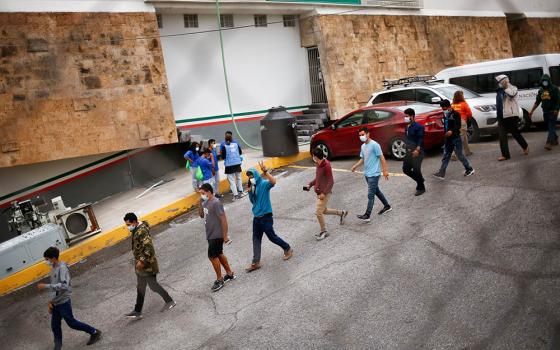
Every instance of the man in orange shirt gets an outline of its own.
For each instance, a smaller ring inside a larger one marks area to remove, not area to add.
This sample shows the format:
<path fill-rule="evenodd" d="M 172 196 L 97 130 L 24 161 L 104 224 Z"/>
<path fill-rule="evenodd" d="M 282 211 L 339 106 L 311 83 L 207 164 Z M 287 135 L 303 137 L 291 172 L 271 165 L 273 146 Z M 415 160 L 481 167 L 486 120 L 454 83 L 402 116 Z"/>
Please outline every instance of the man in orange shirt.
<path fill-rule="evenodd" d="M 463 152 L 467 157 L 473 154 L 470 149 L 468 143 L 468 137 L 467 133 L 468 125 L 468 119 L 472 118 L 472 112 L 469 106 L 466 102 L 464 98 L 463 91 L 455 91 L 453 98 L 452 109 L 459 113 L 461 117 L 461 122 L 460 135 L 462 142 L 463 148 Z M 457 158 L 454 152 L 453 156 L 453 160 L 457 160 Z"/>

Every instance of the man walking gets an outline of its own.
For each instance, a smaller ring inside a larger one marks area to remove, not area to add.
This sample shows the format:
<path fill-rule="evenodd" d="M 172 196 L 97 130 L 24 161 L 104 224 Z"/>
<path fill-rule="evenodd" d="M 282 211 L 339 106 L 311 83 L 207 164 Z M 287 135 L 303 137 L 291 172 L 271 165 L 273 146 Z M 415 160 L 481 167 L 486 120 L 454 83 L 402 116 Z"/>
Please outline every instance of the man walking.
<path fill-rule="evenodd" d="M 499 144 L 500 142 L 501 155 L 498 159 L 498 161 L 504 161 L 510 159 L 510 155 L 508 141 L 508 133 L 511 133 L 514 138 L 523 150 L 524 154 L 527 156 L 529 152 L 527 143 L 521 134 L 518 127 L 519 121 L 519 107 L 517 99 L 518 88 L 509 82 L 509 78 L 505 75 L 500 75 L 495 78 L 499 86 L 496 97 L 496 101 L 497 117 L 499 125 Z"/>
<path fill-rule="evenodd" d="M 51 266 L 50 279 L 50 284 L 39 283 L 36 287 L 40 290 L 48 289 L 52 291 L 53 295 L 48 304 L 48 309 L 51 316 L 51 327 L 54 337 L 54 349 L 58 350 L 62 348 L 62 333 L 61 322 L 63 318 L 70 328 L 90 334 L 90 338 L 86 345 L 93 345 L 101 339 L 101 331 L 90 326 L 75 319 L 73 314 L 71 302 L 71 290 L 70 275 L 68 267 L 64 262 L 59 261 L 59 250 L 55 247 L 50 247 L 45 251 L 43 255 L 47 263 Z"/>
<path fill-rule="evenodd" d="M 222 197 L 221 196 L 219 192 L 220 182 L 219 163 L 219 159 L 216 150 L 216 143 L 215 139 L 210 139 L 208 142 L 209 147 L 208 147 L 211 151 L 212 155 L 212 159 L 214 166 L 214 195 L 218 198 Z"/>
<path fill-rule="evenodd" d="M 276 185 L 276 180 L 268 171 L 268 170 L 262 162 L 259 162 L 259 166 L 263 174 L 264 179 L 260 176 L 258 171 L 253 168 L 249 169 L 246 174 L 249 179 L 248 191 L 250 200 L 253 206 L 252 211 L 254 216 L 253 221 L 253 259 L 251 264 L 245 271 L 250 272 L 261 269 L 261 246 L 263 234 L 265 234 L 270 241 L 283 249 L 284 253 L 283 260 L 287 260 L 292 257 L 293 251 L 288 243 L 276 235 L 273 226 L 273 219 L 272 208 L 270 198 L 270 190 Z"/>
<path fill-rule="evenodd" d="M 364 173 L 366 181 L 368 185 L 368 202 L 365 214 L 356 216 L 364 222 L 370 222 L 370 217 L 373 209 L 375 196 L 379 198 L 383 205 L 382 211 L 377 212 L 379 216 L 392 210 L 392 208 L 379 188 L 379 179 L 382 173 L 386 180 L 390 179 L 387 169 L 387 165 L 380 145 L 375 141 L 370 138 L 370 130 L 366 127 L 362 127 L 359 131 L 359 138 L 362 143 L 360 155 L 360 160 L 350 169 L 354 173 L 358 167 L 364 164 Z"/>
<path fill-rule="evenodd" d="M 548 132 L 547 140 L 544 148 L 547 150 L 551 150 L 553 146 L 558 146 L 558 136 L 556 132 L 556 124 L 560 107 L 560 93 L 559 88 L 551 83 L 550 75 L 544 74 L 541 79 L 541 87 L 537 94 L 536 100 L 529 114 L 530 119 L 536 108 L 542 103 L 543 116 Z"/>
<path fill-rule="evenodd" d="M 242 162 L 242 150 L 239 144 L 233 140 L 233 135 L 231 131 L 227 131 L 225 134 L 225 141 L 221 144 L 220 151 L 222 159 L 224 159 L 225 173 L 227 177 L 230 187 L 235 199 L 239 199 L 244 196 L 243 189 L 241 172 L 242 172 L 241 166 Z"/>
<path fill-rule="evenodd" d="M 415 111 L 411 108 L 409 108 L 404 111 L 405 115 L 405 122 L 407 123 L 406 134 L 406 154 L 403 163 L 403 172 L 417 183 L 415 196 L 419 196 L 425 193 L 424 179 L 421 171 L 421 167 L 424 156 L 424 138 L 425 130 L 424 126 L 415 121 Z"/>
<path fill-rule="evenodd" d="M 311 187 L 315 187 L 315 192 L 317 196 L 316 214 L 320 228 L 320 232 L 315 236 L 318 241 L 325 239 L 329 235 L 326 229 L 324 215 L 336 215 L 340 217 L 340 224 L 343 224 L 344 220 L 348 214 L 348 211 L 344 210 L 330 209 L 327 206 L 332 194 L 332 189 L 334 185 L 334 179 L 330 162 L 326 159 L 323 151 L 319 148 L 315 148 L 313 151 L 313 161 L 317 164 L 316 169 L 316 178 L 307 185 L 304 190 L 309 191 Z"/>
<path fill-rule="evenodd" d="M 223 287 L 225 282 L 234 280 L 238 277 L 232 271 L 226 257 L 223 253 L 223 243 L 229 241 L 228 234 L 228 224 L 223 205 L 214 195 L 213 189 L 210 184 L 203 184 L 200 190 L 201 198 L 198 210 L 199 216 L 203 219 L 205 224 L 206 236 L 208 243 L 208 257 L 213 267 L 216 274 L 216 280 L 211 289 L 214 293 Z M 226 275 L 222 277 L 222 267 L 224 268 Z"/>
<path fill-rule="evenodd" d="M 150 289 L 160 295 L 163 299 L 165 303 L 160 312 L 166 311 L 174 307 L 176 303 L 169 295 L 165 289 L 158 283 L 156 277 L 159 272 L 158 263 L 155 254 L 154 246 L 149 231 L 149 226 L 146 221 L 139 223 L 137 216 L 133 213 L 127 213 L 124 218 L 125 223 L 128 229 L 131 233 L 132 248 L 135 264 L 135 269 L 137 277 L 137 298 L 134 310 L 124 316 L 134 319 L 138 319 L 142 318 L 142 311 L 147 284 Z"/>
<path fill-rule="evenodd" d="M 442 100 L 440 105 L 444 112 L 444 130 L 445 134 L 444 153 L 440 170 L 433 176 L 441 180 L 445 179 L 446 169 L 449 163 L 451 156 L 454 150 L 458 158 L 462 163 L 465 169 L 464 176 L 474 175 L 475 171 L 470 165 L 467 159 L 463 154 L 460 136 L 461 118 L 460 114 L 455 111 L 451 108 L 451 104 L 449 100 Z"/>
<path fill-rule="evenodd" d="M 200 185 L 205 184 L 209 184 L 214 188 L 214 164 L 212 160 L 212 153 L 210 149 L 206 148 L 202 151 L 202 156 L 198 159 L 196 163 L 201 169 L 203 177 Z"/>

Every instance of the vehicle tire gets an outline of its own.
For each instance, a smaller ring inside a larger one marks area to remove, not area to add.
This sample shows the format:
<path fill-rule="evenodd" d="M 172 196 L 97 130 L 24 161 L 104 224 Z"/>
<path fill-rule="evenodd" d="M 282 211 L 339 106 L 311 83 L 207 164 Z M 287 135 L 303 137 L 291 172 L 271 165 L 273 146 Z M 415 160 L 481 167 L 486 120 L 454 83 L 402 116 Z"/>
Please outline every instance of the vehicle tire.
<path fill-rule="evenodd" d="M 333 159 L 332 158 L 332 154 L 329 148 L 325 143 L 321 142 L 320 142 L 316 144 L 314 148 L 320 148 L 323 152 L 325 154 L 325 158 L 329 160 Z"/>
<path fill-rule="evenodd" d="M 528 112 L 525 110 L 523 110 L 523 116 L 520 120 L 518 124 L 518 127 L 519 131 L 529 131 L 531 127 L 532 122 L 528 115 Z"/>
<path fill-rule="evenodd" d="M 473 118 L 472 117 L 471 122 L 471 123 L 467 130 L 467 135 L 469 144 L 470 143 L 474 143 L 479 142 L 480 138 L 480 133 L 479 128 L 475 119 Z"/>
<path fill-rule="evenodd" d="M 390 153 L 393 158 L 399 160 L 403 160 L 406 154 L 406 142 L 404 138 L 400 137 L 396 136 L 398 137 L 393 138 L 390 143 L 389 146 Z"/>

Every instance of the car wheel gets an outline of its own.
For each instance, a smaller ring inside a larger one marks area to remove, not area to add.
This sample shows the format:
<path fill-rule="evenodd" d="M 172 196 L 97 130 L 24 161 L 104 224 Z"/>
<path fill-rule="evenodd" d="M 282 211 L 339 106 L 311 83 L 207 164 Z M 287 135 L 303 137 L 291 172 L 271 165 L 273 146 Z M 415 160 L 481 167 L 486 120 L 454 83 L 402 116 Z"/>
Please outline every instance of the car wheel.
<path fill-rule="evenodd" d="M 531 120 L 528 115 L 528 112 L 525 110 L 523 110 L 523 116 L 520 120 L 518 124 L 518 130 L 521 131 L 526 131 L 530 130 L 531 126 Z"/>
<path fill-rule="evenodd" d="M 470 125 L 467 129 L 467 135 L 469 144 L 470 143 L 474 143 L 479 142 L 480 138 L 480 133 L 479 128 L 475 119 L 473 118 L 472 117 Z"/>
<path fill-rule="evenodd" d="M 390 149 L 391 155 L 392 157 L 398 160 L 403 160 L 406 154 L 406 142 L 403 138 L 399 137 L 396 137 L 391 140 L 389 147 L 390 145 Z"/>
<path fill-rule="evenodd" d="M 330 150 L 328 146 L 324 143 L 320 142 L 314 147 L 317 148 L 318 148 L 322 150 L 324 154 L 326 159 L 330 160 L 332 159 L 332 155 Z"/>

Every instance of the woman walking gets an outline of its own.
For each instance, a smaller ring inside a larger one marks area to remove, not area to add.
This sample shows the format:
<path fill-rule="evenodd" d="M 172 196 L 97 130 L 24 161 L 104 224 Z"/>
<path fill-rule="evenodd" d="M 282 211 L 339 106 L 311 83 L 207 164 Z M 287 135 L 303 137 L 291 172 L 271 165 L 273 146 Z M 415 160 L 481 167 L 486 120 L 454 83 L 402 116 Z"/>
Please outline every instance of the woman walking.
<path fill-rule="evenodd" d="M 465 156 L 469 156 L 473 154 L 470 149 L 468 143 L 468 136 L 467 132 L 468 126 L 468 121 L 472 116 L 472 112 L 469 106 L 464 99 L 464 92 L 459 90 L 454 93 L 452 105 L 452 109 L 459 113 L 461 117 L 461 121 L 460 136 L 462 143 L 463 149 L 463 153 Z M 455 153 L 453 153 L 453 160 L 457 159 Z"/>

